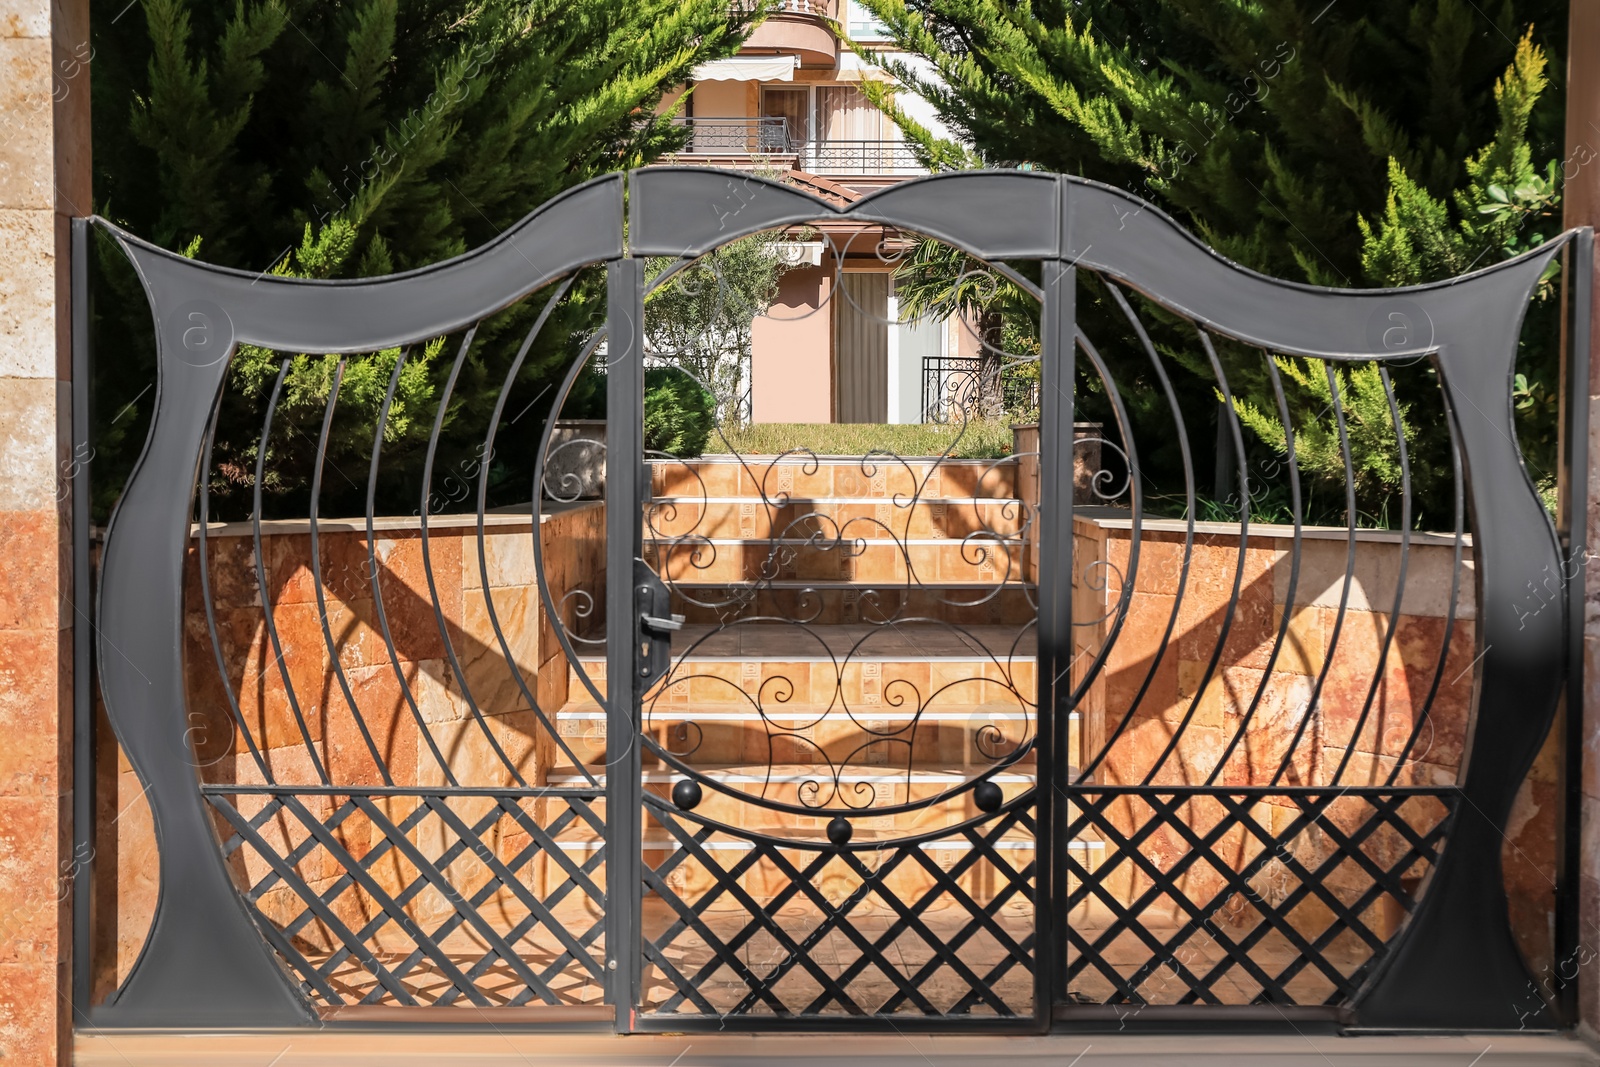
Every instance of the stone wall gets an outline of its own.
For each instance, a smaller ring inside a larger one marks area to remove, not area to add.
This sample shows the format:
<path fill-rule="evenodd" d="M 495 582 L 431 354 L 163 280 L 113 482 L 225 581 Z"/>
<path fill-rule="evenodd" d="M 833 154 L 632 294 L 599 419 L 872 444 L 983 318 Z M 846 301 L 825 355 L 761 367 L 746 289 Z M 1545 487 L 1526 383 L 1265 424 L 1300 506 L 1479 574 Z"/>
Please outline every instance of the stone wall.
<path fill-rule="evenodd" d="M 1094 422 L 1074 423 L 1073 504 L 1078 505 L 1093 505 L 1100 502 L 1096 492 L 1104 478 L 1101 463 L 1103 424 Z M 1016 469 L 1015 481 L 1017 496 L 1036 509 L 1040 499 L 1040 426 L 1036 423 L 1013 425 L 1013 453 Z M 1037 533 L 1028 537 L 1022 565 L 1022 576 L 1025 581 L 1037 582 L 1039 551 Z"/>
<path fill-rule="evenodd" d="M 6 739 L 0 759 L 0 1063 L 36 1065 L 63 1063 L 70 1057 L 71 900 L 75 876 L 87 857 L 74 854 L 72 838 L 72 642 L 74 638 L 70 545 L 72 479 L 85 457 L 71 452 L 70 219 L 91 212 L 88 6 L 85 0 L 6 0 L 0 4 L 0 560 L 0 731 Z"/>
<path fill-rule="evenodd" d="M 1574 560 L 1582 560 L 1576 579 L 1583 593 L 1577 608 L 1583 618 L 1581 664 L 1582 692 L 1576 696 L 1582 719 L 1571 732 L 1581 742 L 1577 805 L 1581 853 L 1577 871 L 1579 903 L 1572 955 L 1561 960 L 1559 967 L 1536 972 L 1540 985 L 1549 992 L 1571 993 L 1575 980 L 1581 1031 L 1590 1041 L 1600 1040 L 1600 761 L 1600 577 L 1600 569 L 1592 565 L 1600 534 L 1600 366 L 1600 300 L 1591 298 L 1588 330 L 1588 380 L 1574 382 L 1564 365 L 1561 387 L 1576 402 L 1563 405 L 1568 419 L 1581 414 L 1588 426 L 1588 439 L 1573 451 L 1582 462 L 1586 449 L 1586 485 L 1574 485 L 1564 465 L 1561 472 L 1563 522 Z M 1600 64 L 1590 61 L 1600 53 L 1600 4 L 1569 4 L 1565 148 L 1563 156 L 1563 227 L 1600 227 Z M 1575 491 L 1581 493 L 1587 511 L 1570 514 Z M 1595 246 L 1590 268 L 1600 280 L 1600 246 Z M 1563 286 L 1570 287 L 1578 271 L 1563 270 Z M 1570 438 L 1563 434 L 1563 444 L 1571 448 Z"/>
<path fill-rule="evenodd" d="M 208 532 L 206 569 L 223 667 L 211 640 L 200 579 L 198 544 L 190 552 L 186 586 L 185 650 L 189 714 L 199 777 L 212 784 L 259 784 L 265 779 L 245 735 L 278 783 L 316 784 L 319 762 L 334 784 L 385 785 L 374 747 L 394 786 L 446 785 L 445 767 L 461 786 L 541 785 L 558 753 L 527 697 L 550 717 L 568 700 L 569 664 L 538 590 L 530 520 L 526 516 L 488 515 L 481 559 L 473 519 L 437 516 L 429 521 L 428 555 L 436 598 L 424 564 L 418 519 L 377 519 L 374 545 L 379 598 L 373 595 L 364 522 L 321 522 L 318 567 L 314 566 L 305 522 L 265 523 L 261 557 L 281 659 L 272 644 L 249 524 L 217 525 Z M 101 864 L 97 890 L 115 935 L 102 930 L 101 943 L 115 944 L 115 958 L 99 960 L 96 993 L 102 997 L 125 978 L 146 937 L 157 894 L 152 827 L 137 776 L 118 754 L 115 862 Z M 582 608 L 604 598 L 604 506 L 592 501 L 544 514 L 540 540 L 549 590 L 569 627 L 583 633 Z M 293 893 L 280 886 L 260 901 L 264 913 L 281 922 L 300 910 Z M 323 892 L 341 872 L 319 852 L 302 873 L 311 889 Z M 268 870 L 258 855 L 241 850 L 232 859 L 240 886 L 254 885 Z M 345 846 L 359 856 L 373 828 L 354 815 L 338 831 Z M 263 827 L 263 836 L 276 845 L 302 838 L 305 830 L 280 815 Z M 396 855 L 370 872 L 388 889 L 415 873 Z M 411 905 L 419 919 L 446 913 L 449 903 L 428 892 Z M 373 902 L 346 892 L 337 907 L 365 920 Z M 424 829 L 413 836 L 423 854 L 438 855 L 445 841 Z M 230 795 L 241 814 L 254 817 L 266 802 L 260 796 Z M 330 942 L 315 923 L 300 936 L 313 947 Z M 451 879 L 470 886 L 476 874 L 452 867 Z M 510 835 L 496 844 L 508 853 L 527 844 Z M 354 699 L 372 746 L 349 709 Z M 245 729 L 238 727 L 229 703 L 230 689 Z M 329 798 L 306 798 L 306 804 L 329 806 Z M 386 620 L 394 654 L 382 632 Z"/>
<path fill-rule="evenodd" d="M 1203 784 L 1216 772 L 1216 784 L 1245 787 L 1271 784 L 1293 748 L 1279 785 L 1344 785 L 1383 785 L 1397 765 L 1396 785 L 1450 785 L 1462 767 L 1472 722 L 1476 616 L 1470 538 L 1465 541 L 1452 622 L 1451 588 L 1455 565 L 1454 537 L 1414 532 L 1407 547 L 1402 598 L 1400 533 L 1358 530 L 1353 578 L 1341 613 L 1349 546 L 1347 530 L 1310 528 L 1302 533 L 1298 581 L 1291 597 L 1292 528 L 1251 525 L 1241 571 L 1238 524 L 1198 523 L 1185 577 L 1183 522 L 1145 520 L 1136 569 L 1131 565 L 1132 523 L 1120 510 L 1084 508 L 1074 519 L 1074 677 L 1079 683 L 1109 642 L 1103 668 L 1084 694 L 1080 762 L 1098 783 Z M 1550 957 L 1559 738 L 1553 735 L 1518 796 L 1503 857 L 1515 927 L 1536 972 Z M 1289 628 L 1275 660 L 1272 651 L 1286 613 Z M 1189 891 L 1204 900 L 1215 887 L 1190 886 Z M 1417 807 L 1419 820 L 1438 813 Z M 1131 583 L 1125 611 L 1117 605 Z"/>

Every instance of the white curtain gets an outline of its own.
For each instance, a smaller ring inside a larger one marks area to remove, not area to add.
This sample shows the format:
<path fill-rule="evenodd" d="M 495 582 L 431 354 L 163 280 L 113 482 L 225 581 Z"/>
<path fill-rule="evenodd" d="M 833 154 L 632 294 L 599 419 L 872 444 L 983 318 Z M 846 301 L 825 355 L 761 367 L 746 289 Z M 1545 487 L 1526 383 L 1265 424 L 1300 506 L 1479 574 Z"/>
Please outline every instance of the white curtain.
<path fill-rule="evenodd" d="M 853 86 L 825 86 L 818 89 L 819 124 L 822 136 L 829 140 L 886 140 L 894 136 L 893 125 L 888 116 L 874 106 L 860 90 Z"/>

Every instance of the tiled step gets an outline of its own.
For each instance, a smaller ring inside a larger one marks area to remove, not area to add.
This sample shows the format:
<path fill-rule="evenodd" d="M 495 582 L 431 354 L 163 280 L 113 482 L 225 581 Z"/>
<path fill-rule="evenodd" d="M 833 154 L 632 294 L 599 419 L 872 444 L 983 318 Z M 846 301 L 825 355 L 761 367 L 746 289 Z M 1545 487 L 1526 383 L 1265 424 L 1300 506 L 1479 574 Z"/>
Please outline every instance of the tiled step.
<path fill-rule="evenodd" d="M 791 580 L 746 584 L 676 582 L 672 585 L 674 611 L 684 614 L 689 623 L 714 624 L 758 616 L 804 622 L 809 625 L 831 625 L 933 619 L 961 626 L 981 625 L 1019 627 L 1037 618 L 1037 594 L 1034 586 L 1013 582 L 983 587 L 965 583 L 867 586 L 855 583 L 825 583 Z"/>
<path fill-rule="evenodd" d="M 975 587 L 1022 581 L 1025 546 L 1019 538 L 955 540 L 949 538 L 857 539 L 852 534 L 839 538 L 831 535 L 817 539 L 800 536 L 778 539 L 689 537 L 680 541 L 655 539 L 644 544 L 643 558 L 664 580 L 706 583 L 727 583 L 781 580 L 894 584 L 918 583 L 972 583 Z"/>
<path fill-rule="evenodd" d="M 657 745 L 695 765 L 733 763 L 840 763 L 851 761 L 882 769 L 941 762 L 978 767 L 1010 754 L 1021 743 L 1033 738 L 1035 729 L 1032 709 L 935 705 L 917 716 L 913 727 L 914 707 L 882 707 L 846 710 L 842 705 L 803 708 L 776 703 L 760 711 L 749 705 L 696 705 L 684 710 L 658 704 L 646 708 L 641 728 Z M 605 757 L 607 726 L 606 711 L 591 702 L 574 702 L 557 711 L 557 729 L 577 757 L 588 765 L 602 764 Z M 1069 754 L 1077 755 L 1078 715 L 1069 716 Z M 645 750 L 645 764 L 657 765 L 653 754 Z M 1031 752 L 1024 760 L 1031 767 Z"/>
<path fill-rule="evenodd" d="M 675 664 L 671 674 L 645 694 L 645 707 L 665 715 L 670 709 L 761 706 L 780 711 L 784 705 L 825 708 L 836 704 L 864 716 L 920 706 L 933 710 L 978 706 L 1017 711 L 1029 708 L 1037 694 L 1037 670 L 1033 656 L 993 657 L 972 654 L 917 657 L 900 650 L 886 649 L 875 656 L 870 641 L 851 654 L 831 655 L 818 649 L 812 638 L 797 633 L 788 649 L 772 656 L 718 652 L 716 640 L 710 639 Z M 568 691 L 586 696 L 585 675 L 604 697 L 606 690 L 606 661 L 584 658 L 573 666 Z"/>
<path fill-rule="evenodd" d="M 973 536 L 1017 536 L 1028 518 L 1022 501 L 975 497 L 963 498 L 864 497 L 822 498 L 783 496 L 767 500 L 745 497 L 707 497 L 688 495 L 654 498 L 646 509 L 647 533 L 661 539 L 688 536 L 750 539 L 823 537 L 853 539 L 961 539 Z"/>
<path fill-rule="evenodd" d="M 769 811 L 707 787 L 694 813 L 724 824 L 791 840 L 824 840 L 830 816 L 799 816 Z M 892 815 L 866 815 L 852 819 L 853 841 L 888 840 L 959 824 L 979 814 L 967 794 L 959 800 Z M 755 766 L 705 768 L 705 773 L 740 791 L 794 802 L 793 791 L 818 775 L 814 767 L 795 766 Z M 845 790 L 867 790 L 871 807 L 906 802 L 907 773 L 887 773 L 874 767 L 842 767 L 838 779 Z M 882 882 L 883 888 L 905 902 L 937 890 L 937 880 L 920 863 L 902 862 Z M 991 846 L 1002 862 L 1019 872 L 1032 862 L 1035 845 L 1031 832 L 1019 824 L 1002 834 Z M 910 796 L 915 800 L 936 795 L 971 777 L 969 769 L 924 767 L 914 768 Z M 644 861 L 658 867 L 684 846 L 652 815 L 647 815 L 641 842 Z M 758 900 L 769 899 L 788 888 L 789 876 L 771 863 L 758 863 L 739 879 L 740 886 Z M 976 900 L 990 899 L 1005 883 L 1007 871 L 997 870 L 993 860 L 980 859 L 957 882 Z M 972 851 L 972 842 L 954 832 L 919 845 L 940 869 L 949 871 Z M 670 889 L 685 896 L 705 894 L 714 888 L 716 880 L 698 859 L 689 858 L 668 881 Z M 734 836 L 717 833 L 700 846 L 724 869 L 732 867 L 755 846 Z M 1091 872 L 1100 866 L 1106 854 L 1105 842 L 1087 838 L 1068 843 L 1071 856 Z M 580 852 L 600 847 L 599 835 L 574 825 L 559 841 L 563 849 Z M 671 788 L 680 775 L 663 769 L 644 772 L 645 789 L 670 802 Z M 1031 785 L 1032 775 L 1019 767 L 993 776 L 1007 799 Z M 840 865 L 823 875 L 848 893 L 855 883 Z M 551 785 L 576 784 L 583 779 L 574 772 L 556 770 L 548 778 Z M 791 862 L 804 863 L 804 854 L 792 854 Z"/>
<path fill-rule="evenodd" d="M 920 496 L 925 499 L 984 497 L 1006 499 L 1016 497 L 1016 460 L 992 460 L 910 459 L 903 461 L 889 457 L 851 458 L 794 455 L 782 458 L 758 456 L 703 457 L 695 460 L 650 459 L 652 493 L 656 497 L 739 497 L 774 500 L 781 494 L 809 498 L 885 498 Z"/>

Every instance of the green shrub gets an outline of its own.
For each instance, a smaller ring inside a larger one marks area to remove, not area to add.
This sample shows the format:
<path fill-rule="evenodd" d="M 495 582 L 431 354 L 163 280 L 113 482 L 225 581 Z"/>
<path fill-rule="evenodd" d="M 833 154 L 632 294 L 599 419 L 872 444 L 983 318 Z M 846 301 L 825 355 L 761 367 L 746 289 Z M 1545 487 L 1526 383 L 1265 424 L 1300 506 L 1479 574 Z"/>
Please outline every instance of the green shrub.
<path fill-rule="evenodd" d="M 702 454 L 715 422 L 715 398 L 690 375 L 675 368 L 652 368 L 645 372 L 644 416 L 644 445 L 646 449 L 679 457 L 695 457 Z"/>

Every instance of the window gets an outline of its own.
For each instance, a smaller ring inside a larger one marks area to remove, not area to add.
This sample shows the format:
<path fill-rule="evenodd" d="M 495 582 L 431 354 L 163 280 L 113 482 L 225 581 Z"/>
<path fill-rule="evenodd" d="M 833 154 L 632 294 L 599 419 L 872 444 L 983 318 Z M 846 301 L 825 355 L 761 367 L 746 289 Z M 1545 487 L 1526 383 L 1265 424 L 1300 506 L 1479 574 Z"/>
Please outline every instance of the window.
<path fill-rule="evenodd" d="M 854 40 L 876 40 L 887 39 L 889 35 L 885 27 L 862 5 L 852 0 L 849 5 L 847 28 L 848 35 Z"/>

